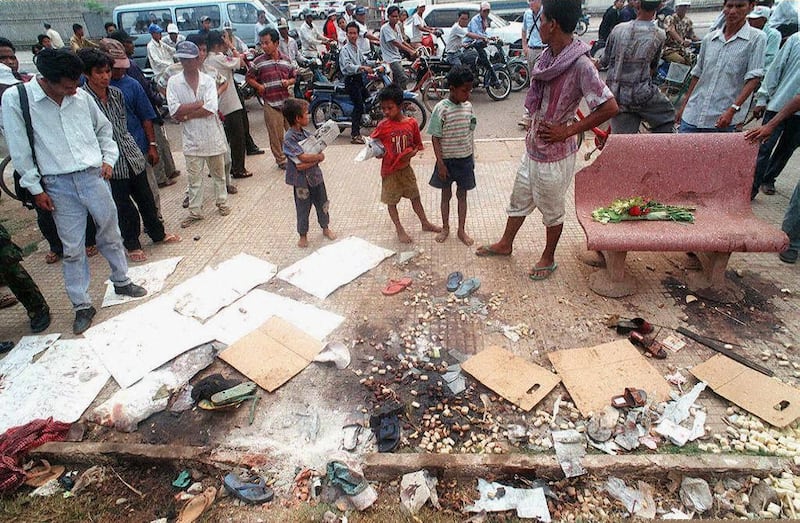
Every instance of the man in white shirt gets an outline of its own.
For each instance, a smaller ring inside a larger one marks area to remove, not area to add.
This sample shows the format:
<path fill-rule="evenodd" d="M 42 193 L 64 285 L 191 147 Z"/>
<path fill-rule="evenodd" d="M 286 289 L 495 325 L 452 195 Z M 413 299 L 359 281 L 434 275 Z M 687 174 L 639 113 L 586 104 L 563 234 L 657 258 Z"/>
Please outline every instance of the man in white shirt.
<path fill-rule="evenodd" d="M 421 2 L 417 7 L 416 11 L 411 20 L 411 35 L 410 37 L 411 47 L 415 49 L 421 46 L 423 42 L 421 42 L 423 33 L 433 33 L 434 29 L 424 24 L 423 15 L 426 7 L 424 2 Z"/>
<path fill-rule="evenodd" d="M 259 10 L 257 14 L 258 18 L 254 28 L 254 35 L 253 42 L 258 44 L 259 40 L 259 33 L 269 25 L 266 15 L 265 11 Z"/>
<path fill-rule="evenodd" d="M 127 275 L 128 266 L 117 220 L 117 213 L 108 181 L 120 152 L 113 138 L 112 125 L 85 91 L 77 89 L 84 63 L 73 53 L 46 49 L 37 56 L 37 67 L 41 75 L 25 85 L 34 137 L 34 152 L 29 143 L 19 95 L 16 89 L 8 89 L 2 99 L 4 128 L 13 163 L 22 176 L 21 185 L 30 191 L 38 208 L 52 212 L 64 250 L 63 269 L 66 290 L 76 314 L 73 329 L 73 334 L 80 334 L 89 328 L 96 311 L 91 305 L 89 266 L 84 244 L 87 213 L 91 214 L 96 226 L 97 248 L 110 264 L 112 280 L 116 294 L 139 297 L 148 293 L 145 289 L 132 283 Z"/>
<path fill-rule="evenodd" d="M 279 21 L 277 26 L 280 36 L 279 48 L 280 52 L 287 56 L 291 61 L 298 65 L 298 60 L 301 56 L 299 52 L 296 40 L 289 35 L 289 26 L 287 20 L 282 17 Z"/>
<path fill-rule="evenodd" d="M 179 33 L 177 25 L 173 23 L 169 23 L 167 27 L 168 38 L 162 40 L 164 44 L 168 45 L 174 49 L 177 45 L 179 43 L 186 40 L 185 36 Z"/>
<path fill-rule="evenodd" d="M 162 74 L 167 68 L 174 63 L 174 57 L 175 49 L 167 45 L 162 39 L 162 35 L 163 31 L 161 27 L 156 24 L 152 24 L 147 28 L 152 40 L 147 45 L 147 54 L 148 60 L 155 76 Z"/>
<path fill-rule="evenodd" d="M 392 75 L 393 83 L 405 88 L 407 80 L 402 64 L 402 59 L 401 50 L 413 55 L 416 51 L 403 41 L 399 29 L 399 14 L 400 8 L 395 5 L 391 5 L 387 10 L 388 21 L 381 27 L 380 34 L 380 43 L 382 59 L 389 64 Z"/>
<path fill-rule="evenodd" d="M 216 205 L 220 215 L 227 216 L 232 212 L 228 204 L 224 166 L 227 144 L 222 125 L 217 114 L 218 108 L 217 86 L 215 80 L 210 76 L 200 71 L 202 65 L 199 48 L 192 42 L 186 41 L 178 44 L 175 55 L 180 61 L 184 71 L 171 77 L 167 85 L 167 99 L 170 116 L 182 123 L 183 150 L 186 162 L 189 186 L 189 216 L 181 222 L 181 227 L 187 227 L 203 219 L 203 183 L 202 168 L 205 163 L 208 167 L 213 181 Z"/>
<path fill-rule="evenodd" d="M 325 38 L 313 24 L 314 16 L 310 10 L 306 10 L 304 14 L 304 21 L 298 30 L 299 35 L 302 47 L 302 51 L 305 55 L 315 57 L 319 55 L 318 46 L 330 43 L 329 39 Z"/>
<path fill-rule="evenodd" d="M 445 59 L 452 65 L 473 65 L 477 59 L 477 52 L 473 49 L 465 50 L 463 45 L 464 39 L 468 37 L 476 40 L 480 40 L 486 37 L 469 31 L 467 27 L 470 19 L 470 15 L 468 11 L 464 10 L 459 12 L 457 21 L 452 27 L 447 37 L 445 49 Z"/>
<path fill-rule="evenodd" d="M 358 46 L 361 51 L 366 54 L 371 52 L 371 47 L 370 43 L 380 44 L 380 39 L 368 30 L 366 24 L 366 10 L 364 7 L 360 6 L 354 10 L 354 21 L 357 25 L 359 30 Z"/>
<path fill-rule="evenodd" d="M 355 4 L 351 2 L 347 2 L 345 5 L 345 11 L 344 15 L 345 23 L 348 24 L 351 22 L 355 21 L 354 13 L 356 8 Z"/>
<path fill-rule="evenodd" d="M 61 36 L 57 31 L 53 29 L 49 23 L 45 22 L 43 25 L 45 29 L 45 34 L 50 38 L 53 49 L 59 49 L 64 47 L 65 45 Z"/>

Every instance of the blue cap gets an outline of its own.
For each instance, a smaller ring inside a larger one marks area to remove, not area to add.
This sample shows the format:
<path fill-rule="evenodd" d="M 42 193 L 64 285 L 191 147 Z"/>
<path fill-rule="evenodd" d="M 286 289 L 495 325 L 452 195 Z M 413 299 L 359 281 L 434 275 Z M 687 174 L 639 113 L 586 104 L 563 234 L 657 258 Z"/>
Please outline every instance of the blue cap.
<path fill-rule="evenodd" d="M 150 25 L 149 24 L 148 31 L 150 34 L 155 33 L 163 33 L 163 29 L 157 24 L 154 23 Z"/>
<path fill-rule="evenodd" d="M 366 13 L 366 9 L 362 6 L 360 6 L 355 9 L 355 15 L 365 15 Z"/>
<path fill-rule="evenodd" d="M 179 42 L 176 46 L 176 51 L 174 56 L 179 59 L 191 59 L 199 57 L 199 49 L 196 44 L 190 41 L 186 40 L 185 41 Z"/>

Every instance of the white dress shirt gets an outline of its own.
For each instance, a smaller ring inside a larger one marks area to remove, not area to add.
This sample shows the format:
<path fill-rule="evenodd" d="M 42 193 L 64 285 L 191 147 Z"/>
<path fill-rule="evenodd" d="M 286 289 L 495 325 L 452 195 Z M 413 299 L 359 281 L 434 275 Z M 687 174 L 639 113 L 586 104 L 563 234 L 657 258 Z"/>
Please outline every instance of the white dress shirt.
<path fill-rule="evenodd" d="M 40 182 L 42 175 L 57 175 L 71 173 L 99 167 L 104 163 L 113 166 L 117 161 L 119 154 L 117 145 L 114 141 L 112 125 L 88 93 L 79 88 L 75 95 L 64 97 L 60 106 L 45 94 L 36 77 L 25 85 L 28 96 L 33 131 L 36 160 L 34 164 L 16 87 L 7 89 L 2 98 L 3 120 L 7 144 L 16 170 L 21 173 L 21 185 L 35 195 L 44 192 Z"/>
<path fill-rule="evenodd" d="M 161 74 L 166 68 L 175 63 L 173 57 L 176 49 L 166 44 L 163 39 L 158 42 L 151 40 L 147 45 L 147 54 L 150 65 L 155 75 Z"/>
<path fill-rule="evenodd" d="M 317 46 L 323 44 L 323 37 L 319 31 L 315 27 L 311 26 L 304 22 L 298 31 L 301 42 L 303 53 L 308 52 L 317 55 L 318 51 Z"/>
<path fill-rule="evenodd" d="M 188 156 L 214 156 L 225 153 L 227 149 L 227 144 L 222 124 L 217 114 L 218 108 L 217 85 L 212 77 L 204 73 L 199 73 L 197 93 L 187 83 L 183 72 L 170 77 L 167 86 L 167 101 L 170 115 L 174 116 L 182 104 L 187 104 L 202 100 L 204 109 L 213 113 L 203 118 L 195 118 L 182 122 L 183 153 Z"/>

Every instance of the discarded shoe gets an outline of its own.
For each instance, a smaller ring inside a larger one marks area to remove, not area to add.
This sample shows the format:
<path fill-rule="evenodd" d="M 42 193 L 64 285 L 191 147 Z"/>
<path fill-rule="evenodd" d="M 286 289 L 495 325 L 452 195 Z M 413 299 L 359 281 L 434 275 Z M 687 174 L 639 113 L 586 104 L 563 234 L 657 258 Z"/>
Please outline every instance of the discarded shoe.
<path fill-rule="evenodd" d="M 655 341 L 654 337 L 646 336 L 637 331 L 631 331 L 628 339 L 636 346 L 644 349 L 651 357 L 658 359 L 667 359 L 667 354 L 665 350 L 661 345 L 661 344 Z"/>
<path fill-rule="evenodd" d="M 24 484 L 33 487 L 39 487 L 47 483 L 52 480 L 56 480 L 62 476 L 65 471 L 65 467 L 61 465 L 51 466 L 47 460 L 41 460 L 40 465 L 36 465 L 26 472 L 26 479 Z"/>
<path fill-rule="evenodd" d="M 616 328 L 616 333 L 623 335 L 628 334 L 632 331 L 636 331 L 643 335 L 650 334 L 653 330 L 652 325 L 642 318 L 637 317 L 631 319 L 621 318 L 617 318 L 615 322 L 610 322 L 608 327 Z"/>
<path fill-rule="evenodd" d="M 73 333 L 77 335 L 81 334 L 91 326 L 93 317 L 96 315 L 96 309 L 91 306 L 88 308 L 76 311 L 75 319 L 73 325 Z"/>
<path fill-rule="evenodd" d="M 268 502 L 272 500 L 274 496 L 274 492 L 271 488 L 267 487 L 264 479 L 260 477 L 255 483 L 249 482 L 243 482 L 235 473 L 230 473 L 224 477 L 224 487 L 229 493 L 244 502 L 252 504 L 260 504 Z"/>
<path fill-rule="evenodd" d="M 370 418 L 370 426 L 376 437 L 379 452 L 390 452 L 396 449 L 399 444 L 401 431 L 398 415 L 403 411 L 403 405 L 394 402 L 381 407 L 372 414 Z"/>
<path fill-rule="evenodd" d="M 461 284 L 463 280 L 463 275 L 460 271 L 455 271 L 448 276 L 447 281 L 446 287 L 449 292 L 454 292 L 458 289 Z"/>
<path fill-rule="evenodd" d="M 458 298 L 465 298 L 471 295 L 480 288 L 480 279 L 472 277 L 474 278 L 465 279 L 455 291 L 455 296 Z"/>
<path fill-rule="evenodd" d="M 213 394 L 209 400 L 217 406 L 228 405 L 230 404 L 239 403 L 245 399 L 252 397 L 252 394 L 256 391 L 257 385 L 253 382 L 249 381 L 240 384 L 228 389 Z"/>
<path fill-rule="evenodd" d="M 616 408 L 627 408 L 645 406 L 647 399 L 647 394 L 645 390 L 633 388 L 625 388 L 623 394 L 611 397 L 611 405 Z"/>
<path fill-rule="evenodd" d="M 189 500 L 180 511 L 175 523 L 193 523 L 199 519 L 202 515 L 213 503 L 216 497 L 217 491 L 215 487 L 207 487 L 203 493 Z"/>
<path fill-rule="evenodd" d="M 412 285 L 412 279 L 407 277 L 396 280 L 390 280 L 386 287 L 381 291 L 384 296 L 390 296 L 395 295 L 401 292 L 407 288 Z"/>

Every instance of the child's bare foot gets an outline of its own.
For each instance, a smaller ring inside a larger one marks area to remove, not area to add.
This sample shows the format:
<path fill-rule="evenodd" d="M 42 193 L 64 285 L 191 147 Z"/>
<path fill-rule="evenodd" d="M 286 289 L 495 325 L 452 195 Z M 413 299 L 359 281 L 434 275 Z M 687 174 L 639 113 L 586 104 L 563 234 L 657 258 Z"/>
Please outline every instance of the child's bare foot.
<path fill-rule="evenodd" d="M 404 243 L 409 244 L 413 242 L 412 238 L 407 234 L 405 230 L 398 230 L 397 232 L 398 238 L 401 243 Z"/>
<path fill-rule="evenodd" d="M 428 232 L 436 232 L 438 233 L 443 231 L 442 227 L 437 226 L 433 224 L 430 222 L 426 222 L 422 224 L 422 230 Z"/>
<path fill-rule="evenodd" d="M 306 248 L 310 245 L 308 241 L 307 236 L 303 235 L 304 236 L 300 236 L 300 238 L 297 243 L 297 246 L 301 248 Z"/>
<path fill-rule="evenodd" d="M 467 246 L 471 246 L 474 244 L 474 240 L 469 236 L 467 235 L 465 231 L 461 230 L 459 230 L 457 235 L 460 240 Z"/>
<path fill-rule="evenodd" d="M 337 239 L 337 235 L 329 228 L 324 228 L 323 231 L 323 236 L 329 240 L 333 240 Z"/>
<path fill-rule="evenodd" d="M 435 241 L 441 243 L 442 243 L 448 238 L 449 234 L 449 228 L 442 228 L 441 232 L 435 237 Z"/>

